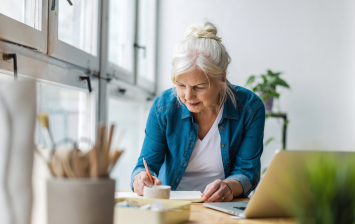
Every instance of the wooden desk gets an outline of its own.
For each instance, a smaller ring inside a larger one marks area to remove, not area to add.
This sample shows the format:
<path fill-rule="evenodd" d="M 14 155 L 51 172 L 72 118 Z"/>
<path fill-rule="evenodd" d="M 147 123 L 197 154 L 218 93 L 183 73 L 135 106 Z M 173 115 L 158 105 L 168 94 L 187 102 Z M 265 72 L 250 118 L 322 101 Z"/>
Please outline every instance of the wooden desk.
<path fill-rule="evenodd" d="M 214 210 L 206 207 L 201 204 L 203 203 L 193 203 L 191 206 L 190 218 L 188 222 L 184 222 L 184 224 L 206 224 L 210 223 L 221 224 L 235 223 L 246 224 L 272 224 L 276 223 L 291 224 L 295 224 L 298 222 L 292 218 L 278 218 L 256 219 L 231 219 L 230 217 L 232 215 Z M 250 199 L 246 198 L 247 199 L 235 199 L 232 201 L 239 202 L 247 201 Z"/>
<path fill-rule="evenodd" d="M 188 222 L 184 222 L 183 224 L 220 224 L 236 223 L 245 224 L 274 224 L 278 223 L 287 224 L 297 224 L 296 220 L 292 218 L 276 218 L 254 219 L 231 219 L 230 217 L 232 215 L 214 210 L 206 207 L 201 204 L 203 203 L 192 203 L 191 205 L 190 218 Z M 249 198 L 239 198 L 232 201 L 238 202 L 242 202 L 249 201 Z"/>

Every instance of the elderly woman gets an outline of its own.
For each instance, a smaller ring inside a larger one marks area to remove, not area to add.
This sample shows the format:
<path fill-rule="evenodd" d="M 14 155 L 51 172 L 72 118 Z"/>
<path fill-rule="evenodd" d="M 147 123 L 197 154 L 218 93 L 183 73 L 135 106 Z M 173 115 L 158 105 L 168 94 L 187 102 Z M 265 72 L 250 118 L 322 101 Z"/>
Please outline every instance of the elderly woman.
<path fill-rule="evenodd" d="M 211 23 L 206 21 L 192 26 L 186 31 L 184 40 L 176 47 L 173 57 L 171 78 L 176 87 L 162 92 L 155 100 L 150 111 L 146 127 L 146 135 L 138 162 L 132 174 L 131 187 L 139 195 L 143 195 L 143 186 L 148 185 L 170 185 L 173 190 L 198 190 L 202 192 L 203 201 L 212 202 L 230 201 L 235 197 L 241 196 L 246 197 L 256 186 L 260 179 L 260 158 L 263 151 L 263 137 L 265 118 L 265 111 L 263 103 L 258 96 L 243 87 L 231 85 L 226 78 L 227 69 L 231 59 L 217 34 L 217 28 Z M 154 183 L 151 182 L 146 173 L 143 162 L 143 157 L 147 161 Z"/>

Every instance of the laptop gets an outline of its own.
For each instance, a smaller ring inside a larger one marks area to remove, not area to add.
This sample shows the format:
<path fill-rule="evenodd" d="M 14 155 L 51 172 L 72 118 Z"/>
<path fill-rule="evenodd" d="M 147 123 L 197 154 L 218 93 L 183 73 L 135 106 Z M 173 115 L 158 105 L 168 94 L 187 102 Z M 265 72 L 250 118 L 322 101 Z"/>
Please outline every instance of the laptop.
<path fill-rule="evenodd" d="M 297 194 L 301 195 L 300 200 L 307 211 L 311 211 L 310 206 L 311 191 L 306 179 L 306 174 L 305 169 L 307 165 L 307 160 L 320 154 L 332 153 L 332 155 L 343 156 L 355 155 L 355 153 L 345 152 L 331 152 L 309 151 L 288 151 L 283 150 L 276 153 L 271 163 L 249 202 L 221 202 L 203 203 L 203 205 L 209 208 L 235 215 L 241 218 L 261 218 L 284 217 L 292 217 L 296 216 L 293 206 L 294 195 Z"/>

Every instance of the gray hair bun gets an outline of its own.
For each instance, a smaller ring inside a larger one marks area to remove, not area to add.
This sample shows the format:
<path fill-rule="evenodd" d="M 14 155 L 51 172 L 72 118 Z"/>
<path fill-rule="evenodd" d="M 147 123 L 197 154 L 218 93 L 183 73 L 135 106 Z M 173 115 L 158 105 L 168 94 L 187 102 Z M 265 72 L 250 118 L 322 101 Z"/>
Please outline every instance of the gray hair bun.
<path fill-rule="evenodd" d="M 217 32 L 217 28 L 210 22 L 206 21 L 203 21 L 203 22 L 190 26 L 185 33 L 185 38 L 195 37 L 196 38 L 204 38 L 216 40 L 216 41 L 221 42 L 221 38 L 217 36 L 216 37 Z"/>

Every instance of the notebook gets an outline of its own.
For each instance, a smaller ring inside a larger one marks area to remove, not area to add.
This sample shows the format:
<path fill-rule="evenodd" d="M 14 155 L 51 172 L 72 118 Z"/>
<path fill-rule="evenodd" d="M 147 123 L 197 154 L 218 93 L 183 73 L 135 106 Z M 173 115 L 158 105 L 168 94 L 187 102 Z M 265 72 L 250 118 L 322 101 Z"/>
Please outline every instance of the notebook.
<path fill-rule="evenodd" d="M 180 200 L 194 202 L 203 202 L 203 200 L 201 197 L 201 192 L 199 191 L 171 191 L 170 194 L 170 199 L 173 200 Z M 133 192 L 116 192 L 115 194 L 115 198 L 142 198 L 144 197 L 140 196 Z"/>

